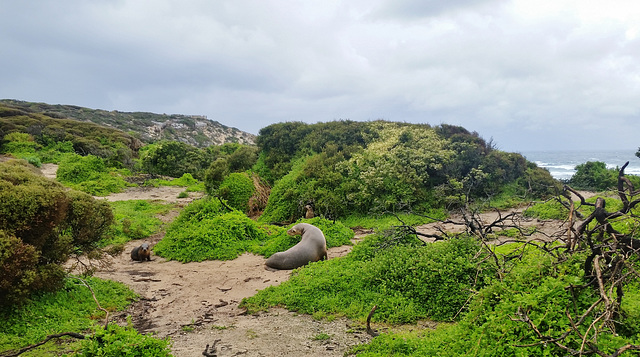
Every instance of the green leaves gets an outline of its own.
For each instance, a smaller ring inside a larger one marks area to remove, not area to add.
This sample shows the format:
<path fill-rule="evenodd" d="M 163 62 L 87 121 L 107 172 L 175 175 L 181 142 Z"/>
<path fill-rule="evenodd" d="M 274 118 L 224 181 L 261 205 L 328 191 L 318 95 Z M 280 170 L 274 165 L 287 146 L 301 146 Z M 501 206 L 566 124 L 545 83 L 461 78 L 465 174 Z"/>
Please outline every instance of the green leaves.
<path fill-rule="evenodd" d="M 242 212 L 248 212 L 249 208 L 249 200 L 254 194 L 256 190 L 254 183 L 247 173 L 230 173 L 219 186 L 218 191 L 219 196 L 226 200 L 230 206 Z"/>
<path fill-rule="evenodd" d="M 258 226 L 257 223 L 245 216 L 242 212 L 236 211 L 228 212 L 218 200 L 205 199 L 196 201 L 183 210 L 180 215 L 169 227 L 165 236 L 154 248 L 154 252 L 160 256 L 170 259 L 186 262 L 209 260 L 229 260 L 235 258 L 255 245 L 267 239 L 267 232 Z"/>
<path fill-rule="evenodd" d="M 105 328 L 98 326 L 95 326 L 93 336 L 82 341 L 82 350 L 79 356 L 86 357 L 99 357 L 103 356 L 118 357 L 166 357 L 171 356 L 170 345 L 170 338 L 168 337 L 161 339 L 148 335 L 139 334 L 132 326 L 122 327 L 112 323 Z"/>
<path fill-rule="evenodd" d="M 469 297 L 471 289 L 478 288 L 484 280 L 477 277 L 485 273 L 478 270 L 481 258 L 474 255 L 480 247 L 471 239 L 461 239 L 419 247 L 409 247 L 399 246 L 374 253 L 372 258 L 364 261 L 349 256 L 310 264 L 296 271 L 289 280 L 279 286 L 263 290 L 253 297 L 243 300 L 242 304 L 251 310 L 276 305 L 283 305 L 290 309 L 310 314 L 320 312 L 345 315 L 352 318 L 364 319 L 373 305 L 379 306 L 374 319 L 395 323 L 415 322 L 419 319 L 428 318 L 439 320 L 453 319 Z"/>

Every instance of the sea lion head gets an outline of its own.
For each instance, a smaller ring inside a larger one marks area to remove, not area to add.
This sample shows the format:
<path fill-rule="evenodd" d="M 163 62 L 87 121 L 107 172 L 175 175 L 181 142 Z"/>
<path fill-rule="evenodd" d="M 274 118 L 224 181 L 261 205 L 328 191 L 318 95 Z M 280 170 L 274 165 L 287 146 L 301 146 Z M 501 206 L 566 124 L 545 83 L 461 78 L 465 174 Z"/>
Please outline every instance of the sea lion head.
<path fill-rule="evenodd" d="M 287 234 L 292 235 L 299 235 L 304 233 L 304 228 L 303 224 L 298 224 L 287 230 Z"/>

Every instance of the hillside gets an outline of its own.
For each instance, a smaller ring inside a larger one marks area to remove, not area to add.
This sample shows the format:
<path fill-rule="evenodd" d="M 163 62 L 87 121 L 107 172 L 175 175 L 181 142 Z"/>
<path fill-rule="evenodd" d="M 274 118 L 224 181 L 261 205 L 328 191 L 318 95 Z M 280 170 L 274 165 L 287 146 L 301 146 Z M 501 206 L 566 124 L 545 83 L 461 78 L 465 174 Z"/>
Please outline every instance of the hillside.
<path fill-rule="evenodd" d="M 255 135 L 241 131 L 235 128 L 228 127 L 216 121 L 208 120 L 206 116 L 173 114 L 159 114 L 144 112 L 133 112 L 109 111 L 97 109 L 92 109 L 71 105 L 55 105 L 43 103 L 38 103 L 8 99 L 1 99 L 0 104 L 19 109 L 29 113 L 40 113 L 54 118 L 65 119 L 71 119 L 98 124 L 119 129 L 132 135 L 147 143 L 159 140 L 171 140 L 183 142 L 198 147 L 205 147 L 213 145 L 220 145 L 226 143 L 236 143 L 252 145 L 255 141 Z"/>

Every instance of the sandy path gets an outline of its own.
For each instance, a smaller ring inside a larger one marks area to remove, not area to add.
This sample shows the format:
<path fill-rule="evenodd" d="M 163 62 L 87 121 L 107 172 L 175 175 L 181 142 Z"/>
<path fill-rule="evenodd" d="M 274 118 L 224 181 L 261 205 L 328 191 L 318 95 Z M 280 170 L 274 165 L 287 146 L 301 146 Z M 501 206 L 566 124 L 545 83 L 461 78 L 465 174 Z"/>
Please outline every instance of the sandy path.
<path fill-rule="evenodd" d="M 151 262 L 135 262 L 130 259 L 130 250 L 144 242 L 154 245 L 163 237 L 162 233 L 143 240 L 129 242 L 122 254 L 114 258 L 108 268 L 97 272 L 96 276 L 121 282 L 132 288 L 141 298 L 128 309 L 111 318 L 124 325 L 129 314 L 134 325 L 140 332 L 156 333 L 160 337 L 170 336 L 172 340 L 172 354 L 177 357 L 200 356 L 207 345 L 216 344 L 217 356 L 342 356 L 351 346 L 369 341 L 371 337 L 365 333 L 364 327 L 344 319 L 336 319 L 332 321 L 317 321 L 306 315 L 301 315 L 278 308 L 254 315 L 247 315 L 237 306 L 243 298 L 253 296 L 257 291 L 272 285 L 277 285 L 289 278 L 291 271 L 274 271 L 265 269 L 264 257 L 246 253 L 231 261 L 208 261 L 184 264 L 152 255 Z M 111 201 L 140 199 L 157 200 L 185 204 L 202 195 L 198 193 L 189 193 L 189 198 L 177 199 L 178 194 L 185 189 L 181 187 L 167 187 L 149 188 L 133 187 L 122 193 L 97 198 Z M 344 246 L 329 249 L 328 256 L 332 258 L 345 255 L 351 250 L 351 246 Z M 55 178 L 57 165 L 45 164 L 39 169 L 46 177 Z M 318 339 L 319 335 L 329 338 Z"/>
<path fill-rule="evenodd" d="M 342 356 L 349 347 L 370 340 L 360 325 L 355 327 L 347 319 L 337 319 L 331 322 L 314 320 L 309 316 L 303 316 L 281 309 L 276 309 L 255 315 L 247 315 L 237 307 L 242 298 L 252 296 L 259 290 L 272 285 L 277 285 L 288 279 L 291 271 L 273 271 L 265 269 L 263 257 L 246 253 L 232 261 L 210 261 L 184 264 L 154 256 L 151 262 L 132 262 L 127 253 L 141 241 L 128 243 L 126 251 L 114 260 L 111 269 L 98 272 L 96 276 L 125 283 L 142 297 L 129 309 L 113 318 L 123 323 L 130 314 L 135 327 L 141 332 L 155 332 L 160 337 L 170 336 L 173 342 L 172 353 L 176 356 L 199 356 L 207 344 L 211 345 L 217 340 L 218 356 Z M 346 254 L 351 247 L 338 247 L 329 251 L 330 258 Z M 322 333 L 331 337 L 326 340 L 313 340 Z"/>

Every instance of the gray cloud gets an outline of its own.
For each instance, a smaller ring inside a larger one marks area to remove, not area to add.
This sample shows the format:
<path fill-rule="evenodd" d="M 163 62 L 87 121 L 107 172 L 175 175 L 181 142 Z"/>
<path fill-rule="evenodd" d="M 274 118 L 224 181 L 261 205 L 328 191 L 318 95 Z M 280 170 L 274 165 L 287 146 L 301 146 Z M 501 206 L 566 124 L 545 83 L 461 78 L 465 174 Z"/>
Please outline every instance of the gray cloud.
<path fill-rule="evenodd" d="M 313 122 L 341 119 L 366 120 L 382 119 L 433 124 L 448 123 L 463 126 L 495 141 L 503 150 L 516 151 L 540 149 L 587 149 L 600 142 L 604 149 L 636 149 L 640 144 L 631 129 L 640 115 L 640 70 L 637 60 L 640 50 L 640 6 L 623 1 L 614 9 L 605 2 L 542 1 L 532 4 L 524 0 L 455 1 L 451 2 L 403 0 L 353 1 L 162 1 L 0 1 L 3 20 L 0 24 L 1 67 L 4 73 L 0 86 L 0 97 L 113 110 L 199 114 L 252 133 L 271 123 L 294 120 Z"/>

